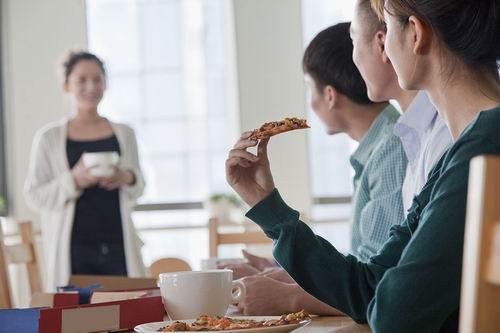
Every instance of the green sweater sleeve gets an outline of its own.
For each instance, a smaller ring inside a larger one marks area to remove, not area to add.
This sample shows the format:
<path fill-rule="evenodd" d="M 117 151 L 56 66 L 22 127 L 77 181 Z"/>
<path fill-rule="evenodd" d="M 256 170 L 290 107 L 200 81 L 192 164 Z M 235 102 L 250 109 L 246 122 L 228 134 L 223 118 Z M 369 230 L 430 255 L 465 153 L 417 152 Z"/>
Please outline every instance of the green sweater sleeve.
<path fill-rule="evenodd" d="M 300 221 L 298 212 L 288 207 L 276 189 L 268 197 L 259 203 L 248 212 L 247 216 L 261 226 L 265 233 L 274 240 L 273 252 L 275 257 L 280 264 L 294 279 L 298 284 L 313 296 L 347 314 L 356 321 L 362 323 L 367 321 L 366 315 L 368 306 L 374 295 L 375 288 L 387 269 L 396 265 L 400 257 L 402 250 L 410 239 L 410 230 L 408 226 L 396 226 L 391 229 L 390 238 L 378 255 L 371 258 L 368 263 L 361 262 L 354 256 L 341 254 L 326 240 L 314 234 L 312 230 L 304 223 Z"/>

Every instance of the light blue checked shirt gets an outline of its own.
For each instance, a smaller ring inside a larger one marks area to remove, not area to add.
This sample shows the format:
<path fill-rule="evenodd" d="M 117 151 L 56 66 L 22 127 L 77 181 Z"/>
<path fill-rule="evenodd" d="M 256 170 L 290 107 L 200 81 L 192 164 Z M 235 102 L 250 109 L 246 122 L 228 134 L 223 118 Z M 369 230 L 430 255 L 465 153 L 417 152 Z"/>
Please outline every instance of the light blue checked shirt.
<path fill-rule="evenodd" d="M 369 129 L 360 142 L 358 147 L 349 160 L 356 174 L 353 179 L 354 187 L 353 208 L 351 236 L 351 250 L 359 259 L 365 261 L 377 253 L 389 237 L 389 229 L 394 225 L 399 224 L 404 221 L 404 214 L 401 190 L 405 176 L 407 161 L 406 155 L 400 140 L 393 132 L 394 125 L 399 117 L 399 113 L 393 106 L 389 104 L 374 121 Z"/>

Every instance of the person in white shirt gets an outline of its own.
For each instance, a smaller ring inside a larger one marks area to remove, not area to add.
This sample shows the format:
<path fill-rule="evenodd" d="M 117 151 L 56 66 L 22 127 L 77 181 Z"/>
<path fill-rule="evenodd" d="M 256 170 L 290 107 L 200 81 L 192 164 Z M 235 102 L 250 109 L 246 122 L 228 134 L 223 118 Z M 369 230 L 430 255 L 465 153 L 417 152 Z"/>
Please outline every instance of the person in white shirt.
<path fill-rule="evenodd" d="M 405 215 L 410 207 L 415 195 L 418 194 L 425 184 L 429 174 L 432 169 L 450 146 L 452 142 L 450 133 L 446 125 L 431 102 L 426 92 L 420 91 L 414 99 L 408 108 L 399 119 L 394 128 L 394 134 L 400 138 L 408 161 L 405 179 L 403 184 L 402 193 L 403 203 Z"/>
<path fill-rule="evenodd" d="M 395 71 L 385 52 L 385 42 L 386 28 L 372 8 L 369 0 L 358 0 L 350 30 L 353 43 L 353 59 L 367 85 L 369 97 L 373 102 L 391 99 L 396 100 L 402 110 L 402 115 L 394 127 L 394 133 L 401 139 L 408 161 L 407 169 L 402 191 L 404 211 L 406 215 L 414 196 L 419 193 L 427 180 L 429 173 L 452 143 L 451 134 L 429 99 L 426 93 L 422 91 L 408 91 L 401 88 Z"/>

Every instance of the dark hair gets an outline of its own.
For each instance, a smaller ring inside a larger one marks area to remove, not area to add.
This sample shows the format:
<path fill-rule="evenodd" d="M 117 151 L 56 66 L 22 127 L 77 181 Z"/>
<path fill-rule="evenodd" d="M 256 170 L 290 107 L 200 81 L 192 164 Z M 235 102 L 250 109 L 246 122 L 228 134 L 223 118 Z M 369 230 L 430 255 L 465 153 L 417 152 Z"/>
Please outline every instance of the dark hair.
<path fill-rule="evenodd" d="M 106 75 L 106 70 L 103 62 L 100 58 L 93 54 L 85 51 L 80 50 L 74 51 L 76 50 L 69 50 L 64 54 L 62 62 L 62 75 L 65 83 L 67 81 L 73 70 L 76 65 L 81 61 L 94 61 L 98 65 L 102 72 L 105 77 Z"/>
<path fill-rule="evenodd" d="M 409 16 L 414 16 L 428 24 L 442 41 L 443 45 L 460 59 L 463 63 L 477 67 L 494 68 L 496 72 L 498 66 L 497 61 L 500 57 L 500 1 L 494 0 L 387 0 L 383 8 L 383 0 L 373 0 L 378 11 L 385 9 L 390 15 L 395 16 L 404 26 L 408 21 Z"/>
<path fill-rule="evenodd" d="M 358 104 L 372 104 L 367 95 L 367 90 L 366 85 L 352 59 L 353 48 L 349 33 L 350 23 L 340 23 L 324 30 L 317 34 L 306 49 L 303 58 L 303 68 L 304 72 L 310 75 L 321 89 L 328 85 L 332 86 L 339 92 Z"/>

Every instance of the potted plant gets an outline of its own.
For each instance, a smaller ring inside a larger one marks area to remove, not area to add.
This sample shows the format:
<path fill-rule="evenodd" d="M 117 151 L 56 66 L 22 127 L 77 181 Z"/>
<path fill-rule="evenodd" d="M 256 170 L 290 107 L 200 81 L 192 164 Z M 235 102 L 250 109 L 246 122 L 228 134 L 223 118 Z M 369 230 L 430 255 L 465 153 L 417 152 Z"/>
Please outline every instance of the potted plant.
<path fill-rule="evenodd" d="M 241 202 L 235 194 L 231 193 L 215 193 L 210 195 L 205 203 L 206 209 L 208 210 L 210 217 L 215 217 L 219 219 L 219 223 L 223 224 L 231 221 L 231 217 L 233 210 L 241 208 Z"/>

